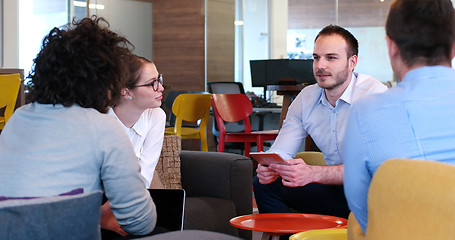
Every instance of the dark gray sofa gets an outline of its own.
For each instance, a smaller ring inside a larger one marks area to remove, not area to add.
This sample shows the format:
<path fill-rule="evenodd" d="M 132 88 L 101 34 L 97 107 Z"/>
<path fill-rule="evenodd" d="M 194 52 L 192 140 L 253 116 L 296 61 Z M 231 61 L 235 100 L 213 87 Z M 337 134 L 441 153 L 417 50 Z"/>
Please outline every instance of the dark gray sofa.
<path fill-rule="evenodd" d="M 182 186 L 185 190 L 187 194 L 187 199 L 185 213 L 184 226 L 185 230 L 189 229 L 214 231 L 236 236 L 249 240 L 252 238 L 251 231 L 240 230 L 230 225 L 229 220 L 233 217 L 252 213 L 252 164 L 250 159 L 242 155 L 227 153 L 212 152 L 190 151 L 182 150 L 180 154 L 181 164 L 181 178 Z"/>

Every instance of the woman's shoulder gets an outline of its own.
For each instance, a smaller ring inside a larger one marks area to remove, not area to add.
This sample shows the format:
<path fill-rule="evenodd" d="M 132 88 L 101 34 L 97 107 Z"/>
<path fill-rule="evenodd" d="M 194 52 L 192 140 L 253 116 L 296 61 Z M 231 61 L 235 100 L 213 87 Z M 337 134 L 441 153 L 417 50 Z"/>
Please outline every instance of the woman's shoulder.
<path fill-rule="evenodd" d="M 136 124 L 134 125 L 139 126 L 141 126 L 147 128 L 153 128 L 158 126 L 162 126 L 164 128 L 166 121 L 166 114 L 163 109 L 159 108 L 154 108 L 146 109 L 142 114 L 140 118 Z"/>
<path fill-rule="evenodd" d="M 164 110 L 160 107 L 156 108 L 150 108 L 145 110 L 142 115 L 141 118 L 153 119 L 157 120 L 164 119 L 166 118 L 166 114 Z"/>

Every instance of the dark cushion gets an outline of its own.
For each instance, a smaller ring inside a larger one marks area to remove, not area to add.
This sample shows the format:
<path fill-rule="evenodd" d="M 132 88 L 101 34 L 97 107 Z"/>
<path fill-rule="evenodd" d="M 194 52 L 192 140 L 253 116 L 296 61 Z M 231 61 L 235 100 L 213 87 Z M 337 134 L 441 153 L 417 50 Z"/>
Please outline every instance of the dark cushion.
<path fill-rule="evenodd" d="M 224 233 L 236 236 L 238 236 L 238 229 L 229 224 L 230 219 L 237 216 L 235 206 L 232 201 L 218 198 L 206 197 L 187 197 L 185 206 L 184 230 L 193 229 L 212 231 Z"/>

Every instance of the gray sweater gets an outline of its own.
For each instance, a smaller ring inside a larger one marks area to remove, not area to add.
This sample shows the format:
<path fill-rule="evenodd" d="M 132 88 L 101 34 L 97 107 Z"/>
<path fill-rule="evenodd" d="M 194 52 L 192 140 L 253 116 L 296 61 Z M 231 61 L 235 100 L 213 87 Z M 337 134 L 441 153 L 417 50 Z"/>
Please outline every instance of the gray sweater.
<path fill-rule="evenodd" d="M 147 234 L 153 230 L 156 222 L 156 211 L 155 206 L 141 179 L 140 168 L 129 139 L 117 121 L 111 116 L 100 113 L 93 109 L 83 108 L 79 106 L 65 107 L 58 105 L 32 103 L 19 108 L 8 121 L 0 136 L 0 195 L 11 197 L 40 196 L 54 196 L 78 188 L 83 188 L 85 193 L 97 190 L 104 190 L 113 212 L 122 228 L 130 234 L 139 235 Z"/>

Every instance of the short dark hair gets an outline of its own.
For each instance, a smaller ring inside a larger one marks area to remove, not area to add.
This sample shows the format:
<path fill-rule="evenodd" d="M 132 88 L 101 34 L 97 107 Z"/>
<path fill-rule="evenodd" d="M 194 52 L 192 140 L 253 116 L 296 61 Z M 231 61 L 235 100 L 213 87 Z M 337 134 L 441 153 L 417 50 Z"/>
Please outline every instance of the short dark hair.
<path fill-rule="evenodd" d="M 346 42 L 348 46 L 347 53 L 347 57 L 349 58 L 354 55 L 358 56 L 358 42 L 356 38 L 347 30 L 337 25 L 332 25 L 332 24 L 323 28 L 318 34 L 315 39 L 315 43 L 319 36 L 336 34 L 342 37 Z"/>
<path fill-rule="evenodd" d="M 140 78 L 140 71 L 144 65 L 144 64 L 149 63 L 153 63 L 153 62 L 146 58 L 141 56 L 134 55 L 133 57 L 128 64 L 130 75 L 127 80 L 125 86 L 130 89 L 135 88 L 135 87 L 138 83 Z"/>
<path fill-rule="evenodd" d="M 455 18 L 454 9 L 450 0 L 397 0 L 392 3 L 386 23 L 386 33 L 388 37 L 396 43 L 405 64 L 409 66 L 419 63 L 429 65 L 437 65 L 443 62 L 451 62 L 451 54 L 452 48 L 455 38 Z"/>
<path fill-rule="evenodd" d="M 29 96 L 31 101 L 43 104 L 61 104 L 66 107 L 77 104 L 85 108 L 93 108 L 103 113 L 120 97 L 120 91 L 124 86 L 129 73 L 127 64 L 132 55 L 131 51 L 134 47 L 127 39 L 109 30 L 109 24 L 105 19 L 94 16 L 77 21 L 73 20 L 73 25 L 67 25 L 60 28 L 53 28 L 43 40 L 42 47 L 36 58 L 29 76 L 31 80 Z"/>

